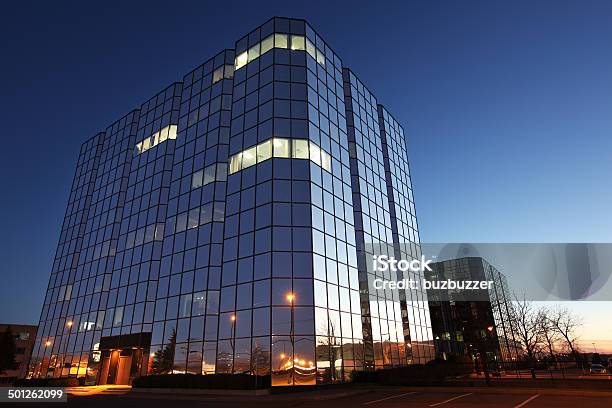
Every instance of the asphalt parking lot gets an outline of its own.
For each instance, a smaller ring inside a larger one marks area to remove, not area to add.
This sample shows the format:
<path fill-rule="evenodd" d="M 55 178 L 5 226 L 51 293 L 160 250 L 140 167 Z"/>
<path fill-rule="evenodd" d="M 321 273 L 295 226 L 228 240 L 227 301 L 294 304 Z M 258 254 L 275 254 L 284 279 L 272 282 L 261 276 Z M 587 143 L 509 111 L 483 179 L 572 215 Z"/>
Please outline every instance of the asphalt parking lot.
<path fill-rule="evenodd" d="M 510 390 L 494 390 L 465 388 L 456 390 L 416 389 L 396 387 L 363 388 L 356 387 L 348 389 L 329 389 L 258 396 L 210 395 L 179 395 L 175 393 L 145 393 L 133 392 L 128 389 L 113 389 L 92 393 L 79 393 L 69 396 L 67 405 L 71 407 L 109 407 L 113 408 L 134 407 L 170 406 L 174 408 L 200 406 L 211 408 L 242 408 L 247 407 L 260 408 L 315 408 L 327 407 L 340 408 L 412 408 L 420 407 L 439 408 L 480 407 L 503 408 L 541 408 L 545 407 L 566 408 L 572 407 L 597 408 L 612 408 L 612 393 L 592 392 L 581 392 L 518 389 Z M 28 403 L 27 406 L 44 406 L 38 404 Z M 23 406 L 23 404 L 12 404 L 12 406 Z M 52 405 L 60 406 L 65 404 L 57 403 Z"/>

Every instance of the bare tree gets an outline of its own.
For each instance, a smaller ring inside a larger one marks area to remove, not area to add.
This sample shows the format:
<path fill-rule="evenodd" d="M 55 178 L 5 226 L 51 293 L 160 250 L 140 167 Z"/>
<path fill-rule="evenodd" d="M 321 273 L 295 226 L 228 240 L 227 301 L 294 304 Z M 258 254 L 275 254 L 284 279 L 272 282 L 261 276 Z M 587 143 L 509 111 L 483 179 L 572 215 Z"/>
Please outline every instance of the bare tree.
<path fill-rule="evenodd" d="M 541 328 L 541 323 L 542 315 L 532 302 L 526 300 L 525 296 L 521 299 L 515 295 L 513 319 L 514 321 L 515 337 L 521 344 L 525 352 L 525 355 L 532 367 L 532 377 L 535 378 L 534 366 L 536 355 L 539 351 L 542 337 Z"/>
<path fill-rule="evenodd" d="M 551 319 L 553 312 L 548 308 L 544 307 L 538 310 L 540 315 L 538 321 L 540 325 L 541 340 L 544 347 L 557 367 L 558 363 L 556 353 L 557 346 L 560 340 L 560 336 Z"/>
<path fill-rule="evenodd" d="M 560 336 L 571 353 L 578 362 L 579 359 L 579 354 L 577 346 L 578 336 L 577 331 L 582 325 L 581 319 L 566 308 L 558 308 L 553 311 L 549 319 L 552 326 L 556 333 Z"/>
<path fill-rule="evenodd" d="M 560 339 L 559 334 L 554 325 L 551 319 L 553 315 L 551 309 L 544 307 L 539 310 L 540 316 L 539 320 L 541 336 L 541 339 L 548 353 L 551 357 L 555 356 L 558 343 Z"/>

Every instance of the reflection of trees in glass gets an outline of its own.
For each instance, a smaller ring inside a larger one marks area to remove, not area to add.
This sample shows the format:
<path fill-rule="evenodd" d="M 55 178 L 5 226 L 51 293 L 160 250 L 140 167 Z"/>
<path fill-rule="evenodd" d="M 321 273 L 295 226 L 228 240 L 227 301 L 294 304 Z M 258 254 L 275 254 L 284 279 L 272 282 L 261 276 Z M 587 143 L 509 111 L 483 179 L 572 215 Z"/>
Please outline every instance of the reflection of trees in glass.
<path fill-rule="evenodd" d="M 154 360 L 152 366 L 152 372 L 155 374 L 165 374 L 172 373 L 175 353 L 176 347 L 176 341 L 177 333 L 175 328 L 173 331 L 168 343 L 163 349 L 155 353 Z"/>
<path fill-rule="evenodd" d="M 228 340 L 224 340 L 219 342 L 217 352 L 216 373 L 232 373 L 234 355 L 233 354 L 233 347 Z"/>
<path fill-rule="evenodd" d="M 268 363 L 270 356 L 269 351 L 261 346 L 260 344 L 256 344 L 251 350 L 250 367 L 250 373 L 257 375 L 264 375 L 268 374 Z"/>
<path fill-rule="evenodd" d="M 318 341 L 317 350 L 318 348 L 318 359 L 325 356 L 328 362 L 329 360 L 330 378 L 331 381 L 336 381 L 342 379 L 342 366 L 336 368 L 336 361 L 341 358 L 341 342 L 338 336 L 336 336 L 337 331 L 336 324 L 333 320 L 329 320 L 329 335 Z M 326 326 L 317 331 L 325 333 L 328 331 Z M 320 352 L 323 347 L 323 353 Z"/>
<path fill-rule="evenodd" d="M 393 362 L 393 355 L 394 347 L 397 347 L 397 343 L 392 341 L 391 337 L 391 333 L 382 333 L 381 336 L 381 345 L 383 356 L 383 365 L 391 365 Z"/>

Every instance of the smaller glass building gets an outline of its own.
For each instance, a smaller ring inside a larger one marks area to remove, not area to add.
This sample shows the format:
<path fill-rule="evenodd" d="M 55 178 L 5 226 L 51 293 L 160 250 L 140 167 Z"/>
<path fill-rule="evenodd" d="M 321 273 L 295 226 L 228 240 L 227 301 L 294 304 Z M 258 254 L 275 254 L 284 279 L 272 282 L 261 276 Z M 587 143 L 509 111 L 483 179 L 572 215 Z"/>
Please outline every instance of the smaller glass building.
<path fill-rule="evenodd" d="M 482 351 L 486 353 L 488 361 L 511 361 L 516 359 L 520 347 L 514 336 L 511 299 L 506 277 L 484 259 L 479 257 L 465 257 L 430 264 L 433 272 L 426 272 L 426 278 L 431 281 L 444 281 L 449 279 L 456 281 L 493 281 L 490 289 L 472 291 L 450 290 L 428 290 L 430 312 L 437 355 L 444 357 L 448 355 L 469 355 L 473 356 Z"/>

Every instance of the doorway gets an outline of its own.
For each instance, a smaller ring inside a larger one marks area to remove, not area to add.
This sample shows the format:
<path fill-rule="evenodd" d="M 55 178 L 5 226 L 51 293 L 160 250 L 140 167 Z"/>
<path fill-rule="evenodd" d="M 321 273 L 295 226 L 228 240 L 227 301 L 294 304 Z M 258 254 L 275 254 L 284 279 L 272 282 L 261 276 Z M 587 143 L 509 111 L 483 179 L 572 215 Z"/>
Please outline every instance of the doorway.
<path fill-rule="evenodd" d="M 98 383 L 100 385 L 114 384 L 115 385 L 127 385 L 131 384 L 132 380 L 139 372 L 139 361 L 143 351 L 139 349 L 121 349 L 119 350 L 107 350 L 102 352 L 102 361 Z"/>

